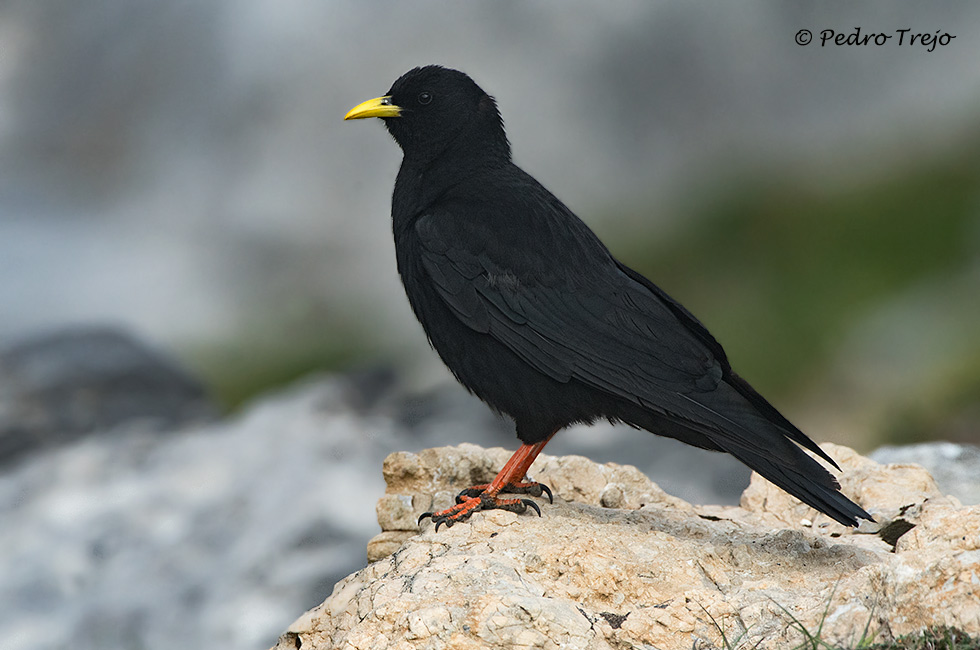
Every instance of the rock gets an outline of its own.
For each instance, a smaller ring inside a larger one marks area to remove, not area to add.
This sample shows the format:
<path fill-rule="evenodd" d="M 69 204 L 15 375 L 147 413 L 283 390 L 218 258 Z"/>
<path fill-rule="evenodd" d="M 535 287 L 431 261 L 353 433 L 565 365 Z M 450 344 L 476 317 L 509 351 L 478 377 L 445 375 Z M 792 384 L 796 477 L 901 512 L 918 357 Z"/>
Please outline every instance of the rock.
<path fill-rule="evenodd" d="M 508 451 L 464 445 L 389 455 L 382 467 L 388 491 L 378 504 L 378 520 L 387 528 L 368 545 L 373 563 L 337 583 L 330 597 L 301 617 L 281 636 L 276 649 L 383 648 L 469 649 L 501 647 L 575 649 L 723 647 L 722 634 L 748 648 L 796 647 L 801 641 L 800 625 L 848 648 L 860 641 L 866 628 L 880 641 L 934 626 L 953 626 L 975 635 L 980 633 L 980 507 L 964 507 L 954 498 L 943 496 L 925 470 L 909 465 L 880 465 L 840 446 L 824 447 L 843 466 L 842 489 L 880 519 L 863 533 L 840 526 L 755 477 L 738 507 L 694 506 L 663 492 L 633 467 L 594 463 L 580 457 L 539 457 L 532 469 L 534 479 L 550 484 L 555 494 L 554 506 L 541 499 L 543 517 L 491 510 L 437 533 L 429 523 L 418 529 L 411 520 L 423 511 L 448 505 L 459 488 L 489 479 L 508 457 Z M 892 529 L 887 541 L 876 533 Z"/>
<path fill-rule="evenodd" d="M 958 502 L 943 495 L 932 476 L 921 466 L 906 463 L 900 464 L 882 465 L 860 455 L 846 447 L 826 443 L 823 447 L 846 471 L 839 479 L 844 493 L 861 504 L 882 524 L 904 517 L 908 518 L 910 510 L 927 501 L 946 504 Z M 768 515 L 775 524 L 791 526 L 813 526 L 835 534 L 843 534 L 850 530 L 808 507 L 754 473 L 749 488 L 743 493 L 741 505 L 744 509 Z M 878 530 L 871 522 L 863 522 L 859 531 Z"/>
<path fill-rule="evenodd" d="M 875 450 L 869 457 L 880 463 L 915 463 L 927 469 L 944 493 L 954 495 L 964 504 L 980 504 L 980 446 L 945 442 L 931 442 L 900 447 L 886 446 Z"/>
<path fill-rule="evenodd" d="M 375 469 L 401 441 L 388 418 L 359 414 L 357 392 L 342 376 L 307 381 L 281 393 L 265 397 L 228 419 L 165 431 L 146 431 L 133 422 L 125 435 L 89 435 L 25 457 L 0 475 L 0 647 L 39 650 L 125 648 L 152 650 L 202 647 L 267 648 L 296 614 L 323 600 L 337 581 L 364 564 L 364 544 L 377 529 L 371 508 L 385 488 Z"/>
<path fill-rule="evenodd" d="M 0 350 L 0 462 L 8 462 L 35 449 L 61 444 L 91 432 L 104 432 L 138 420 L 141 429 L 170 429 L 195 420 L 213 419 L 219 410 L 208 397 L 202 383 L 193 377 L 173 359 L 149 347 L 125 332 L 110 328 L 79 328 L 36 337 Z"/>

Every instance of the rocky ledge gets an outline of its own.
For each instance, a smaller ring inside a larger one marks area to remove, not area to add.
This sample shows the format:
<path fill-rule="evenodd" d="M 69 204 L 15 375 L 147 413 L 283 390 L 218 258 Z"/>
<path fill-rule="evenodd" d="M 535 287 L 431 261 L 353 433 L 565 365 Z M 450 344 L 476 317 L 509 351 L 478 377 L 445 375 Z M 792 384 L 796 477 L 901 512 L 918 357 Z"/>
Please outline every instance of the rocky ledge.
<path fill-rule="evenodd" d="M 755 475 L 739 507 L 695 506 L 667 494 L 633 467 L 597 464 L 581 457 L 539 457 L 532 469 L 534 478 L 552 486 L 556 503 L 542 502 L 542 517 L 497 511 L 477 514 L 468 522 L 435 532 L 431 524 L 414 525 L 419 513 L 449 505 L 456 491 L 470 484 L 488 481 L 510 454 L 504 450 L 465 445 L 389 455 L 383 466 L 388 489 L 376 508 L 383 532 L 368 543 L 370 565 L 338 582 L 329 598 L 297 619 L 280 638 L 276 649 L 543 648 L 565 649 L 724 647 L 722 635 L 744 647 L 794 647 L 801 639 L 800 625 L 846 646 L 868 637 L 885 640 L 933 626 L 949 626 L 980 635 L 980 506 L 963 507 L 954 497 L 943 496 L 926 470 L 911 464 L 880 465 L 842 446 L 823 446 L 842 465 L 842 490 L 877 517 L 878 524 L 851 531 L 801 504 Z"/>

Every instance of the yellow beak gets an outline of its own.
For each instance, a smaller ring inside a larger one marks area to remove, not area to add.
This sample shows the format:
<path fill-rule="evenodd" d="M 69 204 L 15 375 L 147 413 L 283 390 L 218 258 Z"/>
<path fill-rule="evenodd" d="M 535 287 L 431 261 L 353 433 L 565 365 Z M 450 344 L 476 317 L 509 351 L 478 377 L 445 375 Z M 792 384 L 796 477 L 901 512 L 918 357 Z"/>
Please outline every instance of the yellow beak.
<path fill-rule="evenodd" d="M 352 108 L 344 117 L 345 120 L 369 118 L 370 117 L 399 117 L 401 108 L 391 103 L 391 96 L 384 96 L 365 101 Z"/>

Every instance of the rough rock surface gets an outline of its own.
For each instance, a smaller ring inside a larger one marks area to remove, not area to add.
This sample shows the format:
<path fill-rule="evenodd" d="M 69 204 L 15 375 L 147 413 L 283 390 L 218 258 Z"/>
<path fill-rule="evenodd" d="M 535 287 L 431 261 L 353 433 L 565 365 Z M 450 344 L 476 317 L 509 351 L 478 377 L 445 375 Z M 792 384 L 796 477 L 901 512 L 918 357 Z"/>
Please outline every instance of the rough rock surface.
<path fill-rule="evenodd" d="M 752 648 L 792 647 L 802 638 L 794 619 L 811 631 L 822 625 L 824 639 L 856 644 L 866 632 L 882 640 L 934 625 L 956 626 L 971 634 L 980 634 L 980 507 L 963 507 L 955 498 L 943 496 L 928 473 L 916 465 L 880 465 L 843 447 L 824 445 L 843 467 L 842 489 L 877 517 L 879 524 L 852 531 L 801 504 L 755 475 L 739 507 L 697 507 L 668 495 L 631 466 L 599 465 L 580 457 L 540 457 L 532 468 L 534 478 L 552 486 L 556 504 L 542 503 L 543 517 L 492 511 L 436 533 L 428 522 L 419 531 L 414 522 L 420 512 L 448 505 L 461 486 L 488 480 L 509 455 L 506 450 L 463 445 L 388 456 L 383 467 L 388 490 L 376 509 L 383 532 L 369 543 L 370 565 L 339 582 L 328 599 L 296 620 L 280 639 L 276 649 L 315 648 L 660 648 L 723 647 L 722 633 Z"/>
<path fill-rule="evenodd" d="M 931 473 L 942 491 L 947 494 L 953 494 L 964 504 L 980 504 L 980 446 L 945 442 L 930 442 L 903 446 L 887 446 L 879 448 L 870 454 L 871 458 L 880 463 L 913 463 L 923 466 Z"/>

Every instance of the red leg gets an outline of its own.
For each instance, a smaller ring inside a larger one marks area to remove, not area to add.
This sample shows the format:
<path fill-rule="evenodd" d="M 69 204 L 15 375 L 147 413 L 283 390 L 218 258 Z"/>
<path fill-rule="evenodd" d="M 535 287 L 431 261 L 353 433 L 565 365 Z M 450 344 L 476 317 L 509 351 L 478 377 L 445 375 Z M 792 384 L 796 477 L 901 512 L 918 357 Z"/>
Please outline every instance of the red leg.
<path fill-rule="evenodd" d="M 501 499 L 496 496 L 502 492 L 524 493 L 539 496 L 546 492 L 551 500 L 551 491 L 541 483 L 522 482 L 529 468 L 541 451 L 556 432 L 553 432 L 546 440 L 533 444 L 523 444 L 506 463 L 490 484 L 474 486 L 463 491 L 457 498 L 457 504 L 443 511 L 423 513 L 419 518 L 419 522 L 426 518 L 431 518 L 436 525 L 436 530 L 444 522 L 449 528 L 455 523 L 466 519 L 475 512 L 482 510 L 501 509 L 522 513 L 530 506 L 540 515 L 540 510 L 536 503 L 528 499 Z"/>

